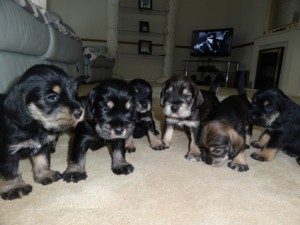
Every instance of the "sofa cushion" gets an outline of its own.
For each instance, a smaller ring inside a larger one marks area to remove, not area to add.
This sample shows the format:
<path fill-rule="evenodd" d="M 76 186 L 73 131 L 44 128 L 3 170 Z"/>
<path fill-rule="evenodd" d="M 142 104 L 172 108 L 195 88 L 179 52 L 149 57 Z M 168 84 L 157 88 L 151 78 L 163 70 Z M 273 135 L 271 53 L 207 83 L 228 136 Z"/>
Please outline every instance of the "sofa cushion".
<path fill-rule="evenodd" d="M 82 55 L 82 42 L 79 40 L 70 37 L 60 32 L 53 27 L 53 25 L 48 25 L 50 36 L 50 40 L 49 47 L 46 53 L 44 54 L 43 58 L 47 60 L 59 61 L 61 62 L 74 63 L 81 59 Z"/>
<path fill-rule="evenodd" d="M 38 20 L 34 18 L 24 9 L 13 2 L 9 0 L 0 0 L 0 49 L 2 50 L 21 53 L 24 53 L 37 56 L 45 53 L 48 48 L 50 39 L 49 35 L 48 26 L 42 23 Z"/>
<path fill-rule="evenodd" d="M 8 90 L 19 78 L 25 71 L 25 70 L 33 65 L 42 63 L 41 57 L 37 56 L 33 56 L 25 55 L 21 53 L 10 52 L 6 51 L 0 51 L 0 93 L 4 93 L 8 91 Z"/>

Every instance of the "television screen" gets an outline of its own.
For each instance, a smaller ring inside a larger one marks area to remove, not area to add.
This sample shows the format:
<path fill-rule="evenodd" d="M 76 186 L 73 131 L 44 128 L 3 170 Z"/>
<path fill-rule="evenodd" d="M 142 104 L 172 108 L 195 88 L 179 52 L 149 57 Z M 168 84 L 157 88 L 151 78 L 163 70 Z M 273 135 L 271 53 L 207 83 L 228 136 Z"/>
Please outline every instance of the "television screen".
<path fill-rule="evenodd" d="M 233 32 L 233 28 L 222 28 L 224 29 L 220 29 L 198 30 L 193 30 L 192 33 L 192 51 L 191 55 L 194 56 L 204 56 L 209 57 L 220 56 L 218 57 L 225 56 L 229 56 L 231 52 L 232 42 Z"/>

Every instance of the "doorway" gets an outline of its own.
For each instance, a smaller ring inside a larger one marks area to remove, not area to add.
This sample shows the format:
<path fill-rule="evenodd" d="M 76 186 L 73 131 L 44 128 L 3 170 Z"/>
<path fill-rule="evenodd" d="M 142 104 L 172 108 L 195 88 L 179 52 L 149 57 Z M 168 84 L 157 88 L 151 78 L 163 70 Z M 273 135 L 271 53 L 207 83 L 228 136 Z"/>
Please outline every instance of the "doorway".
<path fill-rule="evenodd" d="M 279 48 L 266 49 L 260 50 L 259 53 L 257 66 L 257 70 L 254 88 L 257 89 L 265 88 L 270 87 L 278 87 L 279 81 L 282 62 L 284 50 L 284 47 L 277 47 Z"/>

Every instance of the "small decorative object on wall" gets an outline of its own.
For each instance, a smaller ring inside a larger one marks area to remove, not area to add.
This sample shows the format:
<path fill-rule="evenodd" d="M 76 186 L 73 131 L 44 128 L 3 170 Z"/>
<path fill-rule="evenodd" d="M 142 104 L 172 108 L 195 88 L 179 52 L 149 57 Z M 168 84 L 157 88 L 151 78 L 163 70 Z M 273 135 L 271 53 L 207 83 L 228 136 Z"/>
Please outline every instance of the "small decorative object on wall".
<path fill-rule="evenodd" d="M 149 32 L 149 22 L 145 21 L 140 21 L 139 24 L 140 28 L 139 26 L 139 31 L 142 32 Z"/>
<path fill-rule="evenodd" d="M 139 8 L 142 9 L 146 9 L 151 10 L 152 8 L 152 0 L 138 0 L 139 2 Z"/>
<path fill-rule="evenodd" d="M 151 41 L 139 40 L 139 54 L 143 54 L 150 55 L 152 54 L 152 43 Z"/>

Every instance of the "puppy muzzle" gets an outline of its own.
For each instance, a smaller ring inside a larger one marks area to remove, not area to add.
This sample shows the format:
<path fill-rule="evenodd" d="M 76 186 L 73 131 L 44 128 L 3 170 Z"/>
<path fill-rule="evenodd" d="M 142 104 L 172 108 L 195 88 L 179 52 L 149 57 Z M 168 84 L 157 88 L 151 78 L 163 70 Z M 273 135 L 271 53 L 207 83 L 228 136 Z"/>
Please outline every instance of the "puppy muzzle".
<path fill-rule="evenodd" d="M 116 127 L 112 127 L 108 124 L 101 124 L 103 125 L 97 124 L 95 129 L 99 137 L 100 137 L 107 140 L 120 139 L 125 139 L 129 138 L 133 131 L 133 125 L 128 125 L 123 127 L 121 126 Z"/>

